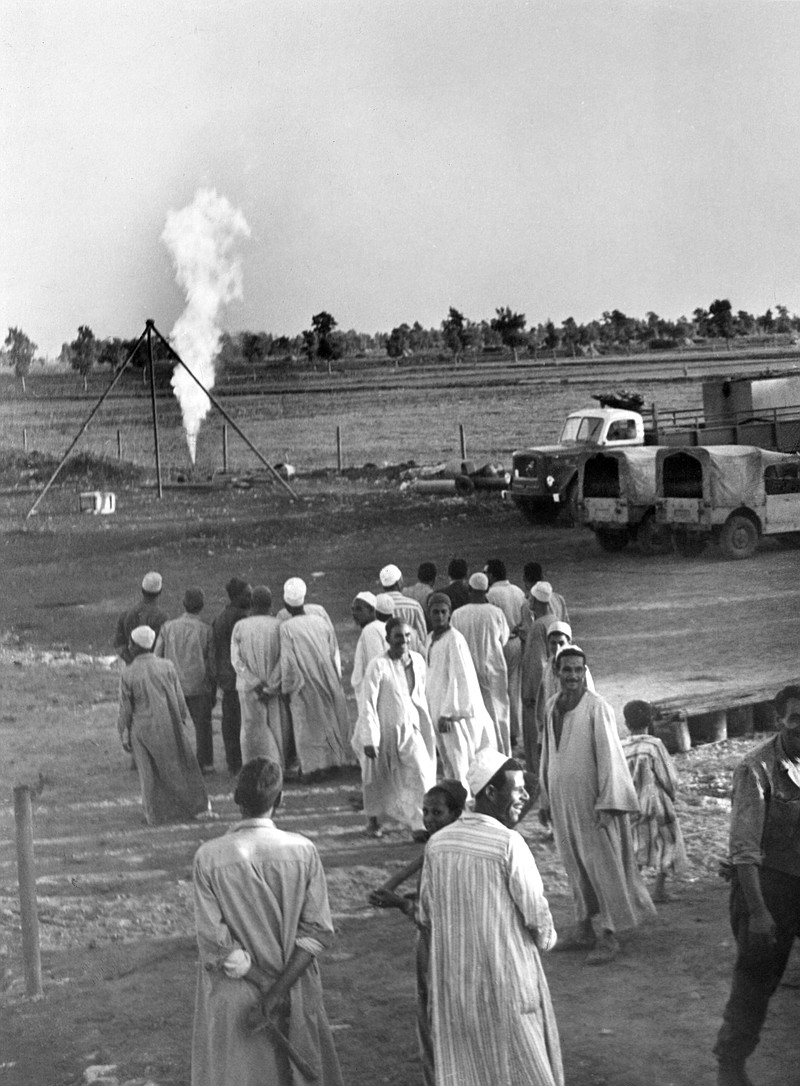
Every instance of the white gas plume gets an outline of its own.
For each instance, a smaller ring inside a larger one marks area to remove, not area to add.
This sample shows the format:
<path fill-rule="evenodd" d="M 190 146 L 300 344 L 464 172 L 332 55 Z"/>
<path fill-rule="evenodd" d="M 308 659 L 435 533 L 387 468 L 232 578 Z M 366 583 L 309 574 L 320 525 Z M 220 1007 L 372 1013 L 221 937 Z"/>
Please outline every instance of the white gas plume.
<path fill-rule="evenodd" d="M 236 251 L 237 240 L 250 235 L 250 229 L 242 213 L 214 190 L 205 188 L 197 191 L 192 203 L 180 210 L 169 210 L 161 238 L 172 255 L 177 281 L 186 293 L 187 306 L 174 325 L 170 337 L 172 346 L 206 389 L 212 390 L 215 380 L 214 364 L 221 332 L 217 322 L 223 306 L 242 295 L 242 277 L 241 260 Z M 191 458 L 194 464 L 199 427 L 211 407 L 208 397 L 182 366 L 176 363 L 171 383 L 180 405 Z"/>

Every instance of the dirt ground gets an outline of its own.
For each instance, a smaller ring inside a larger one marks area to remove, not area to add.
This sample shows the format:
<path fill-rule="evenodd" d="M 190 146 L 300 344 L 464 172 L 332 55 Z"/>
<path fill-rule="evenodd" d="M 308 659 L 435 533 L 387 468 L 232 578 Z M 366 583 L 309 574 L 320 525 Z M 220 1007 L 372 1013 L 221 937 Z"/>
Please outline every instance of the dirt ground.
<path fill-rule="evenodd" d="M 165 578 L 164 607 L 176 615 L 187 584 L 205 586 L 209 620 L 224 605 L 224 583 L 234 572 L 277 589 L 288 575 L 301 574 L 335 620 L 347 676 L 357 635 L 348 605 L 357 590 L 374 586 L 378 568 L 392 560 L 411 576 L 420 560 L 433 559 L 443 571 L 450 556 L 463 555 L 475 569 L 489 557 L 504 557 L 515 581 L 524 562 L 535 558 L 568 601 L 577 639 L 586 648 L 598 688 L 618 710 L 629 697 L 691 696 L 756 681 L 775 688 L 798 676 L 798 553 L 765 541 L 752 562 L 726 563 L 714 549 L 697 560 L 599 552 L 590 533 L 568 528 L 532 528 L 496 499 L 416 499 L 384 486 L 332 481 L 290 506 L 270 489 L 204 495 L 170 491 L 160 504 L 151 492 L 119 491 L 114 517 L 80 517 L 74 490 L 56 491 L 42 514 L 23 525 L 27 496 L 1 498 L 0 550 L 4 589 L 0 603 L 0 741 L 3 750 L 0 864 L 1 1086 L 72 1086 L 90 1065 L 113 1065 L 118 1082 L 188 1085 L 195 970 L 190 884 L 191 857 L 200 842 L 223 831 L 235 814 L 225 773 L 210 778 L 210 793 L 222 823 L 146 828 L 141 821 L 137 784 L 115 736 L 117 666 L 106 662 L 117 614 L 136 598 L 142 573 L 157 567 Z M 725 850 L 730 770 L 754 739 L 738 739 L 694 749 L 676 760 L 684 783 L 679 807 L 692 866 L 654 922 L 627 937 L 621 957 L 605 969 L 587 968 L 580 955 L 553 953 L 546 958 L 570 1086 L 689 1086 L 714 1082 L 711 1049 L 728 988 L 733 952 L 726 914 L 726 887 L 715 871 Z M 359 791 L 355 770 L 319 786 L 289 785 L 280 824 L 313 837 L 325 864 L 340 939 L 322 963 L 326 1000 L 347 1084 L 413 1086 L 420 1081 L 413 1026 L 413 928 L 404 918 L 367 907 L 365 894 L 418 849 L 397 830 L 378 843 L 364 837 L 349 798 Z M 11 786 L 28 781 L 41 785 L 33 814 L 46 998 L 37 1003 L 24 999 Z M 800 960 L 795 952 L 750 1073 L 759 1086 L 785 1086 L 799 1063 Z M 558 927 L 570 923 L 570 901 L 562 867 L 534 816 L 520 826 L 536 854 Z"/>

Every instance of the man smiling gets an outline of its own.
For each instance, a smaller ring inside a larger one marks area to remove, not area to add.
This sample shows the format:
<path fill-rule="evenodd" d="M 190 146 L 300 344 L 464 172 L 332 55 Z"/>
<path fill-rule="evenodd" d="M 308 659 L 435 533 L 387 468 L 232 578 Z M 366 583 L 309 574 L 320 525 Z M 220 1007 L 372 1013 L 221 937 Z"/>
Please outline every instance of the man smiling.
<path fill-rule="evenodd" d="M 540 819 L 545 823 L 552 821 L 556 844 L 569 879 L 575 903 L 576 927 L 560 944 L 560 949 L 589 949 L 587 964 L 598 965 L 613 961 L 619 950 L 615 931 L 635 926 L 643 918 L 656 912 L 637 868 L 628 815 L 640 808 L 618 735 L 614 713 L 607 701 L 586 688 L 586 653 L 574 644 L 563 646 L 556 659 L 561 691 L 548 701 L 540 767 Z M 603 932 L 597 938 L 591 921 L 597 916 Z"/>
<path fill-rule="evenodd" d="M 529 847 L 514 830 L 528 798 L 520 765 L 495 749 L 480 750 L 469 767 L 468 784 L 475 797 L 475 809 L 437 832 L 427 845 L 420 892 L 420 924 L 430 931 L 430 1011 L 437 1083 L 457 1083 L 461 1086 L 524 1082 L 530 1086 L 563 1086 L 563 1076 L 558 1031 L 539 952 L 552 949 L 557 939 L 539 872 Z"/>

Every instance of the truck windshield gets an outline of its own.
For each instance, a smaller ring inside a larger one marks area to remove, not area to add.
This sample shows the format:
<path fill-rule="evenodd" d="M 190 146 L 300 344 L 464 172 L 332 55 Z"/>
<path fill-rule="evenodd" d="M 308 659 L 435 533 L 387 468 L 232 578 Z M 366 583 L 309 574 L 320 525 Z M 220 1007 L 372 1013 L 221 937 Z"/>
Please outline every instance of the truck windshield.
<path fill-rule="evenodd" d="M 560 438 L 560 444 L 597 444 L 601 436 L 604 422 L 603 417 L 582 416 L 578 417 L 567 417 Z"/>

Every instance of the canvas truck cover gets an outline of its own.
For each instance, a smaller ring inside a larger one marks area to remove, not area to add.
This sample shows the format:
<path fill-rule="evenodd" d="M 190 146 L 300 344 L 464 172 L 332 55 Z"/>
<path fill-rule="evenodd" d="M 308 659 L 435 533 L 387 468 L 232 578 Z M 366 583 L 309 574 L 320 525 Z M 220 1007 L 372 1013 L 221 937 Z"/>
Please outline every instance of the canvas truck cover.
<path fill-rule="evenodd" d="M 612 459 L 616 461 L 619 480 L 619 497 L 627 500 L 630 505 L 652 505 L 655 497 L 657 447 L 634 446 L 629 448 L 605 449 L 601 452 L 585 453 L 579 466 L 581 494 L 586 497 L 590 497 L 588 485 L 584 490 L 584 482 L 587 470 L 590 475 L 599 461 Z"/>
<path fill-rule="evenodd" d="M 663 479 L 665 461 L 668 457 L 683 454 L 696 459 L 702 467 L 703 481 L 703 496 L 716 508 L 735 508 L 742 506 L 753 508 L 763 504 L 765 498 L 764 481 L 764 471 L 769 466 L 797 462 L 797 458 L 791 454 L 768 451 L 751 446 L 723 445 L 687 447 L 680 449 L 656 449 L 656 483 L 659 496 L 664 496 Z"/>

